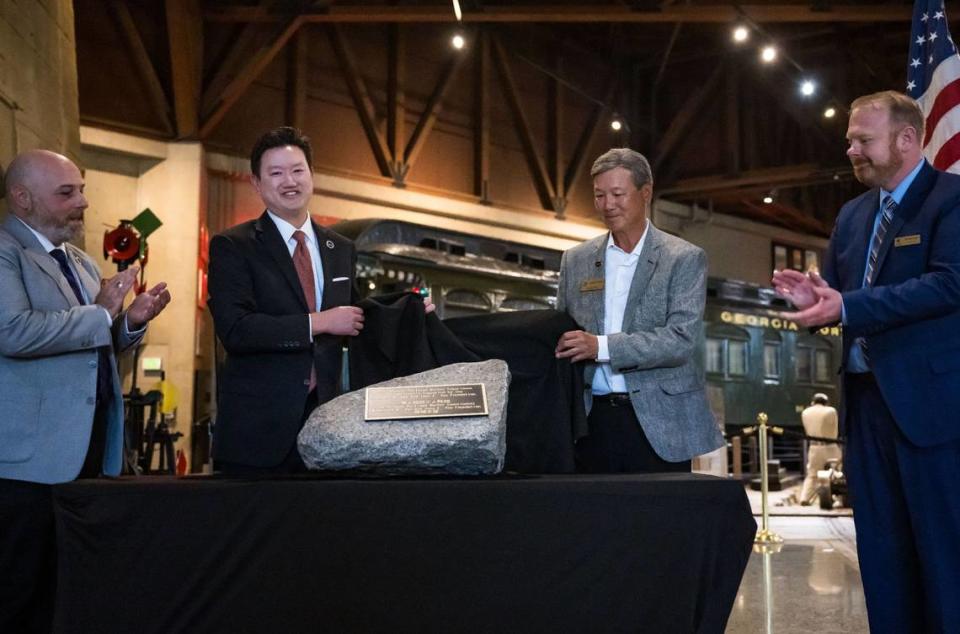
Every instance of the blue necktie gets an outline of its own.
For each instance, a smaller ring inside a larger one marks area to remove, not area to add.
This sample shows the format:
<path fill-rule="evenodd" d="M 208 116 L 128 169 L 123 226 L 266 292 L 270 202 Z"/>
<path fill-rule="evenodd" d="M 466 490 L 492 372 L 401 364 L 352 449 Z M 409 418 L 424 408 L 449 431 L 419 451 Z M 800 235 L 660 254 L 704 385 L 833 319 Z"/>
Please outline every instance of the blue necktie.
<path fill-rule="evenodd" d="M 897 206 L 897 204 L 891 196 L 887 196 L 884 203 L 881 216 L 880 221 L 871 243 L 867 266 L 863 282 L 863 287 L 872 286 L 873 281 L 876 271 L 879 253 L 885 236 L 888 230 Z"/>
<path fill-rule="evenodd" d="M 50 255 L 58 262 L 60 270 L 68 282 L 78 301 L 81 305 L 86 304 L 83 294 L 78 281 L 71 268 L 68 264 L 66 253 L 60 249 L 55 249 L 50 251 Z"/>
<path fill-rule="evenodd" d="M 892 196 L 888 195 L 884 199 L 880 220 L 870 245 L 870 249 L 862 286 L 867 287 L 872 286 L 877 270 L 879 253 L 897 207 L 896 203 Z M 854 340 L 862 355 L 863 364 L 869 367 L 870 360 L 868 347 L 864 338 L 860 337 Z"/>
<path fill-rule="evenodd" d="M 98 348 L 97 387 L 97 400 L 101 402 L 110 397 L 113 391 L 108 348 L 104 346 Z M 60 270 L 68 282 L 78 301 L 83 306 L 86 302 L 78 280 L 68 263 L 66 253 L 60 249 L 54 249 L 48 253 L 58 262 Z"/>

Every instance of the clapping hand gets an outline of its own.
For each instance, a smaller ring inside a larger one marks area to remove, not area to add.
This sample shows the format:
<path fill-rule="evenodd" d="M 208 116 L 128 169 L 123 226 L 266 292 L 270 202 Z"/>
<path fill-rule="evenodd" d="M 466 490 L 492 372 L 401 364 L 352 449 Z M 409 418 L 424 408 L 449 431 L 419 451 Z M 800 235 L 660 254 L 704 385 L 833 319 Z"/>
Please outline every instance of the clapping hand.
<path fill-rule="evenodd" d="M 165 282 L 161 282 L 148 290 L 136 296 L 127 311 L 127 325 L 130 330 L 139 330 L 148 322 L 157 316 L 167 305 L 170 301 L 171 297 Z"/>
<path fill-rule="evenodd" d="M 126 295 L 134 288 L 140 268 L 136 266 L 132 266 L 112 277 L 101 281 L 101 288 L 93 303 L 103 306 L 110 314 L 113 319 L 121 312 Z"/>

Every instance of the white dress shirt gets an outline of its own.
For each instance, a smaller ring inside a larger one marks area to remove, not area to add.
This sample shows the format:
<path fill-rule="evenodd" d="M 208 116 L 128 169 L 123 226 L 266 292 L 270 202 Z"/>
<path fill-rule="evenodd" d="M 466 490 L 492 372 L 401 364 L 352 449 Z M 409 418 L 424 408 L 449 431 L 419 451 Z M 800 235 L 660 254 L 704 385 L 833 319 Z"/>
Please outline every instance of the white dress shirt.
<path fill-rule="evenodd" d="M 639 259 L 648 231 L 645 226 L 643 234 L 631 252 L 627 253 L 615 244 L 611 233 L 608 237 L 605 256 L 604 311 L 604 321 L 602 325 L 602 334 L 598 334 L 598 370 L 593 377 L 592 388 L 593 394 L 598 395 L 608 394 L 612 392 L 626 393 L 628 389 L 623 375 L 613 369 L 609 362 L 608 335 L 622 332 L 627 300 Z"/>

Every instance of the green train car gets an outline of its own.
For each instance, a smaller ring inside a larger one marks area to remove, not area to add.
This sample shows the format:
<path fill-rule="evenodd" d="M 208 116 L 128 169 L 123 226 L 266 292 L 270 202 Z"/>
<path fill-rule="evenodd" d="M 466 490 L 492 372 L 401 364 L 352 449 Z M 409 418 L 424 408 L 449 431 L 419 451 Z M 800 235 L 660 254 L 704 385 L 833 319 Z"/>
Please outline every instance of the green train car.
<path fill-rule="evenodd" d="M 709 278 L 705 316 L 705 340 L 703 348 L 703 361 L 712 410 L 728 431 L 755 423 L 758 412 L 767 413 L 771 424 L 787 427 L 801 427 L 800 411 L 810 403 L 813 393 L 826 393 L 834 405 L 838 399 L 838 373 L 841 351 L 840 326 L 824 328 L 812 333 L 781 317 L 780 312 L 793 310 L 791 305 L 775 295 L 772 289 L 737 281 Z"/>

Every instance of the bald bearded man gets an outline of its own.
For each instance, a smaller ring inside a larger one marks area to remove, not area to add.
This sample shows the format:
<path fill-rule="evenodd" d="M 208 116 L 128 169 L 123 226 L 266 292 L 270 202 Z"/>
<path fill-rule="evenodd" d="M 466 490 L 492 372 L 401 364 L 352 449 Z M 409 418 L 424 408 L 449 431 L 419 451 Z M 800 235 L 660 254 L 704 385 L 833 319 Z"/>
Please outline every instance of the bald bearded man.
<path fill-rule="evenodd" d="M 0 382 L 0 527 L 0 632 L 50 631 L 52 615 L 55 566 L 54 533 L 50 485 L 84 477 L 121 473 L 123 436 L 123 402 L 115 355 L 141 340 L 146 326 L 171 300 L 164 282 L 136 296 L 124 312 L 123 306 L 140 270 L 134 266 L 104 281 L 94 260 L 68 241 L 82 232 L 86 202 L 82 173 L 66 156 L 37 149 L 17 156 L 8 167 L 4 190 L 9 213 L 0 227 Z"/>

